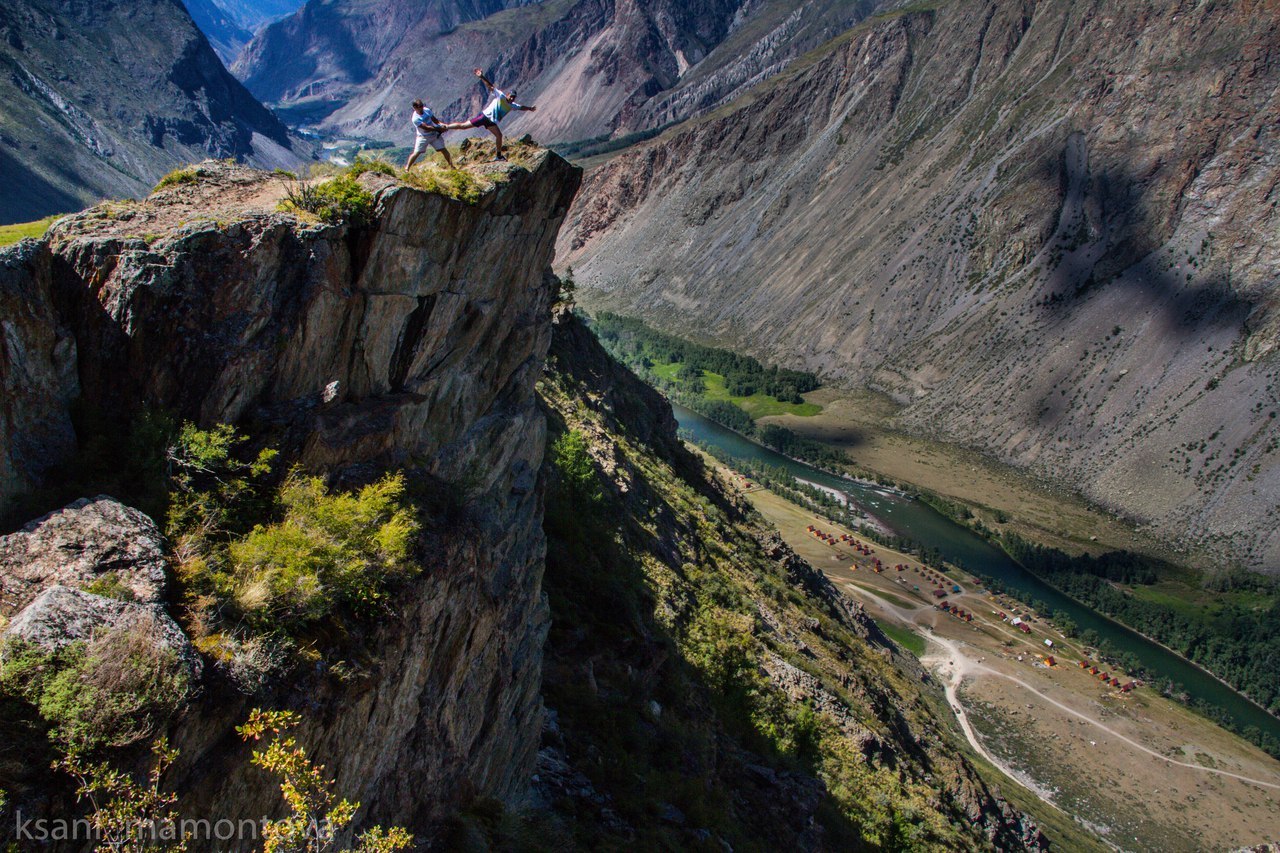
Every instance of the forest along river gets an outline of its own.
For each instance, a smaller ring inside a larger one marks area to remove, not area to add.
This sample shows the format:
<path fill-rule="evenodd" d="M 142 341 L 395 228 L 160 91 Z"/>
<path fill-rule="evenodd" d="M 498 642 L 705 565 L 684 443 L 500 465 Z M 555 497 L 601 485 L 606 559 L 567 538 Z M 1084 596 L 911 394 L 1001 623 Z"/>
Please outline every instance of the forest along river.
<path fill-rule="evenodd" d="M 697 441 L 718 447 L 735 458 L 752 460 L 786 470 L 793 476 L 845 494 L 853 504 L 896 533 L 938 551 L 947 561 L 979 576 L 997 579 L 1021 598 L 1046 602 L 1050 610 L 1065 612 L 1080 630 L 1093 629 L 1116 649 L 1133 654 L 1149 672 L 1161 680 L 1167 679 L 1182 686 L 1187 694 L 1223 710 L 1241 727 L 1255 726 L 1280 738 L 1280 720 L 1183 658 L 1058 591 L 1022 567 L 1000 549 L 921 502 L 808 466 L 775 452 L 684 407 L 672 403 L 679 426 Z"/>

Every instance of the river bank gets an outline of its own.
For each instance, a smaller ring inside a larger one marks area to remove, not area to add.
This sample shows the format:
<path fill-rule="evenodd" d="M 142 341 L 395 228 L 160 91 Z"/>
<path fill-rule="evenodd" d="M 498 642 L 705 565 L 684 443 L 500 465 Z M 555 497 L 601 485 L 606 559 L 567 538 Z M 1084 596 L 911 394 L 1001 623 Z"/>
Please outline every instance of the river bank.
<path fill-rule="evenodd" d="M 1004 552 L 921 501 L 905 501 L 791 460 L 682 407 L 675 406 L 678 421 L 700 441 L 716 445 L 729 454 L 786 469 L 795 477 L 811 480 L 845 492 L 858 506 L 898 533 L 935 549 L 944 559 L 970 573 L 996 580 L 1024 600 L 1043 601 L 1049 612 L 1064 612 L 1081 631 L 1094 630 L 1116 651 L 1129 654 L 1157 678 L 1181 685 L 1190 697 L 1218 709 L 1241 730 L 1251 725 L 1273 737 L 1280 737 L 1280 721 L 1200 667 L 1064 594 L 1011 560 Z"/>
<path fill-rule="evenodd" d="M 762 488 L 744 494 L 798 553 L 862 603 L 879 624 L 921 637 L 926 645 L 919 656 L 939 680 L 941 710 L 954 716 L 956 736 L 969 743 L 976 759 L 1011 798 L 1057 829 L 1054 840 L 1065 849 L 1179 850 L 1228 849 L 1275 839 L 1280 833 L 1280 763 L 1244 741 L 1146 687 L 1125 693 L 1101 682 L 1076 662 L 1088 654 L 1081 642 L 1063 635 L 1050 621 L 1035 619 L 1032 636 L 1010 628 L 997 614 L 1017 605 L 952 571 L 950 575 L 963 589 L 947 598 L 973 616 L 971 623 L 936 609 L 918 559 L 877 544 L 871 557 L 841 543 L 831 544 L 807 532 L 811 524 L 837 536 L 858 531 L 834 525 Z M 877 557 L 886 565 L 906 564 L 904 572 L 875 572 L 871 560 Z M 1042 640 L 1053 639 L 1052 651 Z"/>

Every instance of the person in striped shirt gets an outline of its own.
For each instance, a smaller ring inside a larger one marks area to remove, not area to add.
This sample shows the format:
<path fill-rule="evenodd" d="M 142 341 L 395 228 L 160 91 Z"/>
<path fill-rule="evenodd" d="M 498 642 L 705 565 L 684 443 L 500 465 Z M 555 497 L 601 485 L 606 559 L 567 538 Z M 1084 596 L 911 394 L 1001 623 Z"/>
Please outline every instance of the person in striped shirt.
<path fill-rule="evenodd" d="M 478 67 L 474 72 L 490 93 L 491 99 L 481 112 L 467 121 L 452 123 L 444 126 L 449 130 L 485 127 L 496 138 L 496 154 L 495 161 L 506 161 L 503 151 L 503 135 L 499 127 L 500 122 L 510 111 L 535 111 L 535 106 L 519 104 L 516 100 L 516 91 L 505 92 L 495 87 Z"/>

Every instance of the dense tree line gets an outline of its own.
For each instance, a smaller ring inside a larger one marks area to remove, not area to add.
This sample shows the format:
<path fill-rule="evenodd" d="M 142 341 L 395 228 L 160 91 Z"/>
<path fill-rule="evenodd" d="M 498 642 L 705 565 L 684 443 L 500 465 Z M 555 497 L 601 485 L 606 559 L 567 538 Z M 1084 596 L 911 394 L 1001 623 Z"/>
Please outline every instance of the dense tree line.
<path fill-rule="evenodd" d="M 1001 536 L 1001 544 L 1009 555 L 1028 568 L 1042 574 L 1054 574 L 1062 572 L 1089 574 L 1103 579 L 1128 584 L 1152 584 L 1173 571 L 1174 567 L 1159 559 L 1126 551 L 1114 551 L 1095 556 L 1086 554 L 1073 556 L 1054 548 L 1036 545 L 1012 533 L 1006 533 Z"/>
<path fill-rule="evenodd" d="M 591 325 L 597 336 L 610 352 L 633 368 L 641 367 L 646 371 L 657 363 L 682 365 L 675 380 L 685 389 L 702 393 L 704 371 L 724 376 L 728 393 L 734 396 L 749 396 L 759 393 L 790 403 L 803 403 L 802 394 L 817 388 L 820 382 L 815 374 L 772 366 L 766 368 L 758 360 L 723 349 L 704 346 L 662 333 L 647 326 L 641 321 L 608 312 L 600 312 L 592 321 Z"/>

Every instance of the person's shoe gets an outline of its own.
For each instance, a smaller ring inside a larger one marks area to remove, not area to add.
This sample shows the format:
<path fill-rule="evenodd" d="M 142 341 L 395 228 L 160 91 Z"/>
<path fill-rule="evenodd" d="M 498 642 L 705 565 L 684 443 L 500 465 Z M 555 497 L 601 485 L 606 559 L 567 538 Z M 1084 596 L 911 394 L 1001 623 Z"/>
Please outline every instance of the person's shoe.
<path fill-rule="evenodd" d="M 499 155 L 494 158 L 493 162 L 507 162 L 507 157 Z"/>

